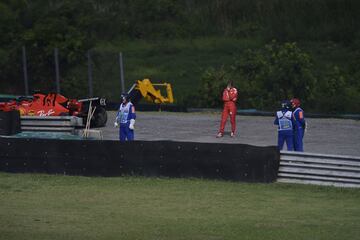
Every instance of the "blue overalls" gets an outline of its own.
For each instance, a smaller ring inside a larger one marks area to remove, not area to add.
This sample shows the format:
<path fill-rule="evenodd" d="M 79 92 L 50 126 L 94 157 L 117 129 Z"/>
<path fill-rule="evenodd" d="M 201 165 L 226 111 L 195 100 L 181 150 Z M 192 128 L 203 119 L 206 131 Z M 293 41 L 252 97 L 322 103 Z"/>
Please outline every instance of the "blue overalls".
<path fill-rule="evenodd" d="M 304 114 L 303 110 L 299 107 L 295 109 L 293 113 L 294 123 L 294 150 L 297 151 L 303 152 L 304 151 L 303 146 L 303 138 L 305 129 L 305 125 L 306 123 L 304 118 Z"/>
<path fill-rule="evenodd" d="M 136 115 L 133 111 L 133 104 L 130 102 L 126 103 L 122 103 L 119 108 L 116 119 L 116 121 L 120 123 L 119 133 L 119 137 L 120 141 L 126 141 L 126 140 L 130 141 L 134 140 L 134 130 L 129 128 L 131 119 L 136 119 Z"/>
<path fill-rule="evenodd" d="M 278 149 L 281 150 L 283 149 L 284 142 L 286 142 L 287 148 L 288 151 L 292 151 L 294 149 L 293 136 L 293 121 L 292 112 L 286 109 L 284 109 L 280 111 L 277 111 L 276 116 L 274 123 L 276 125 L 278 125 Z"/>

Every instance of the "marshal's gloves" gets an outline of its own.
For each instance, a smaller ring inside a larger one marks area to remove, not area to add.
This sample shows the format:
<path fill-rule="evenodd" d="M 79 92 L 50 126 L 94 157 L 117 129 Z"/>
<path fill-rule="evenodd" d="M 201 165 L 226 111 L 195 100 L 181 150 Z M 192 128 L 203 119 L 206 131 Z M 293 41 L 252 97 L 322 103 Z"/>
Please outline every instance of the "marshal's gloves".
<path fill-rule="evenodd" d="M 129 129 L 134 130 L 135 120 L 136 119 L 131 119 L 130 122 Z"/>
<path fill-rule="evenodd" d="M 306 134 L 307 131 L 308 125 L 308 124 L 304 122 L 301 124 L 301 126 Z"/>
<path fill-rule="evenodd" d="M 116 129 L 119 125 L 118 122 L 114 122 L 114 126 Z"/>

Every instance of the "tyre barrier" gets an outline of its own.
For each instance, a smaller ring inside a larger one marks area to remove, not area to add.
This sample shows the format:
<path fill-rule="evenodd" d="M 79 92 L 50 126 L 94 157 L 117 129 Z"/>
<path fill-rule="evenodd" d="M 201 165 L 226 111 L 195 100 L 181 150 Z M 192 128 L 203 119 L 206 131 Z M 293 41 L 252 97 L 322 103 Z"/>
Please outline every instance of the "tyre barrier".
<path fill-rule="evenodd" d="M 4 135 L 6 136 L 13 135 L 20 132 L 20 115 L 19 111 L 10 111 L 8 112 L 0 111 L 0 135 Z"/>
<path fill-rule="evenodd" d="M 73 116 L 44 116 L 46 117 L 38 116 L 21 116 L 21 131 L 44 132 L 65 132 L 69 133 L 74 134 L 76 133 L 75 129 L 83 126 L 83 122 L 82 118 L 77 117 Z"/>
<path fill-rule="evenodd" d="M 322 185 L 326 185 L 342 187 L 353 187 L 360 188 L 360 157 L 350 156 L 331 155 L 310 153 L 295 152 L 281 151 L 280 166 L 278 176 L 278 182 Z"/>
<path fill-rule="evenodd" d="M 163 177 L 191 177 L 251 182 L 272 182 L 276 180 L 279 161 L 279 153 L 276 147 L 259 147 L 242 144 L 228 144 L 158 141 L 136 141 L 123 143 L 109 140 L 102 141 L 92 140 L 85 141 L 73 140 L 38 139 L 0 138 L 0 171 L 11 172 L 30 172 L 93 176 L 115 176 L 130 175 Z"/>

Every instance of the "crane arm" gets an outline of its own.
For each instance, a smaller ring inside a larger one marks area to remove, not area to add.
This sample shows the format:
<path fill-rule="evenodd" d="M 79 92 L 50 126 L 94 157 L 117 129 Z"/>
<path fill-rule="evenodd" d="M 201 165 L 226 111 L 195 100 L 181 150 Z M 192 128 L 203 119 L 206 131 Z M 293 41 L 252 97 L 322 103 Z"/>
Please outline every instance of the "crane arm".
<path fill-rule="evenodd" d="M 137 80 L 135 84 L 131 87 L 128 93 L 131 97 L 133 101 L 137 102 L 139 97 L 144 97 L 145 100 L 156 104 L 173 103 L 174 101 L 172 88 L 170 83 L 160 83 L 154 84 L 148 79 L 144 79 L 142 80 Z M 166 89 L 166 95 L 168 96 L 163 96 L 161 93 L 160 89 L 154 88 L 157 87 L 165 87 Z"/>

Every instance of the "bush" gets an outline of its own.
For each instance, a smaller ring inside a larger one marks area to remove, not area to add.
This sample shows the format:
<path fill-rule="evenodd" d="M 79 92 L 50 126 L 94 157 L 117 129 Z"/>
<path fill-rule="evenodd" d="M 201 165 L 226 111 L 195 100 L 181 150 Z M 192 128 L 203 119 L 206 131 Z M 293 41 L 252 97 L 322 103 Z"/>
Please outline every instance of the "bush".
<path fill-rule="evenodd" d="M 282 100 L 297 97 L 301 99 L 305 102 L 312 97 L 314 89 L 313 88 L 316 83 L 316 79 L 313 73 L 312 61 L 310 55 L 304 52 L 298 47 L 296 43 L 290 43 L 278 44 L 275 40 L 261 49 L 255 50 L 248 50 L 239 56 L 237 61 L 228 68 L 222 67 L 218 70 L 212 69 L 205 71 L 202 80 L 202 103 L 209 107 L 219 105 L 218 97 L 227 79 L 232 79 L 239 91 L 239 96 L 240 106 L 244 108 L 273 109 L 278 102 Z"/>
<path fill-rule="evenodd" d="M 203 74 L 201 78 L 201 89 L 199 90 L 200 96 L 200 105 L 206 107 L 217 107 L 221 105 L 221 96 L 222 90 L 226 85 L 228 81 L 227 75 L 227 71 L 225 69 L 223 65 L 220 69 L 208 68 Z"/>
<path fill-rule="evenodd" d="M 360 93 L 359 88 L 350 84 L 350 76 L 337 66 L 332 66 L 328 73 L 323 78 L 319 84 L 317 89 L 316 96 L 317 102 L 316 100 L 317 111 L 331 113 L 344 113 L 359 112 L 360 109 L 358 105 L 360 101 Z"/>

